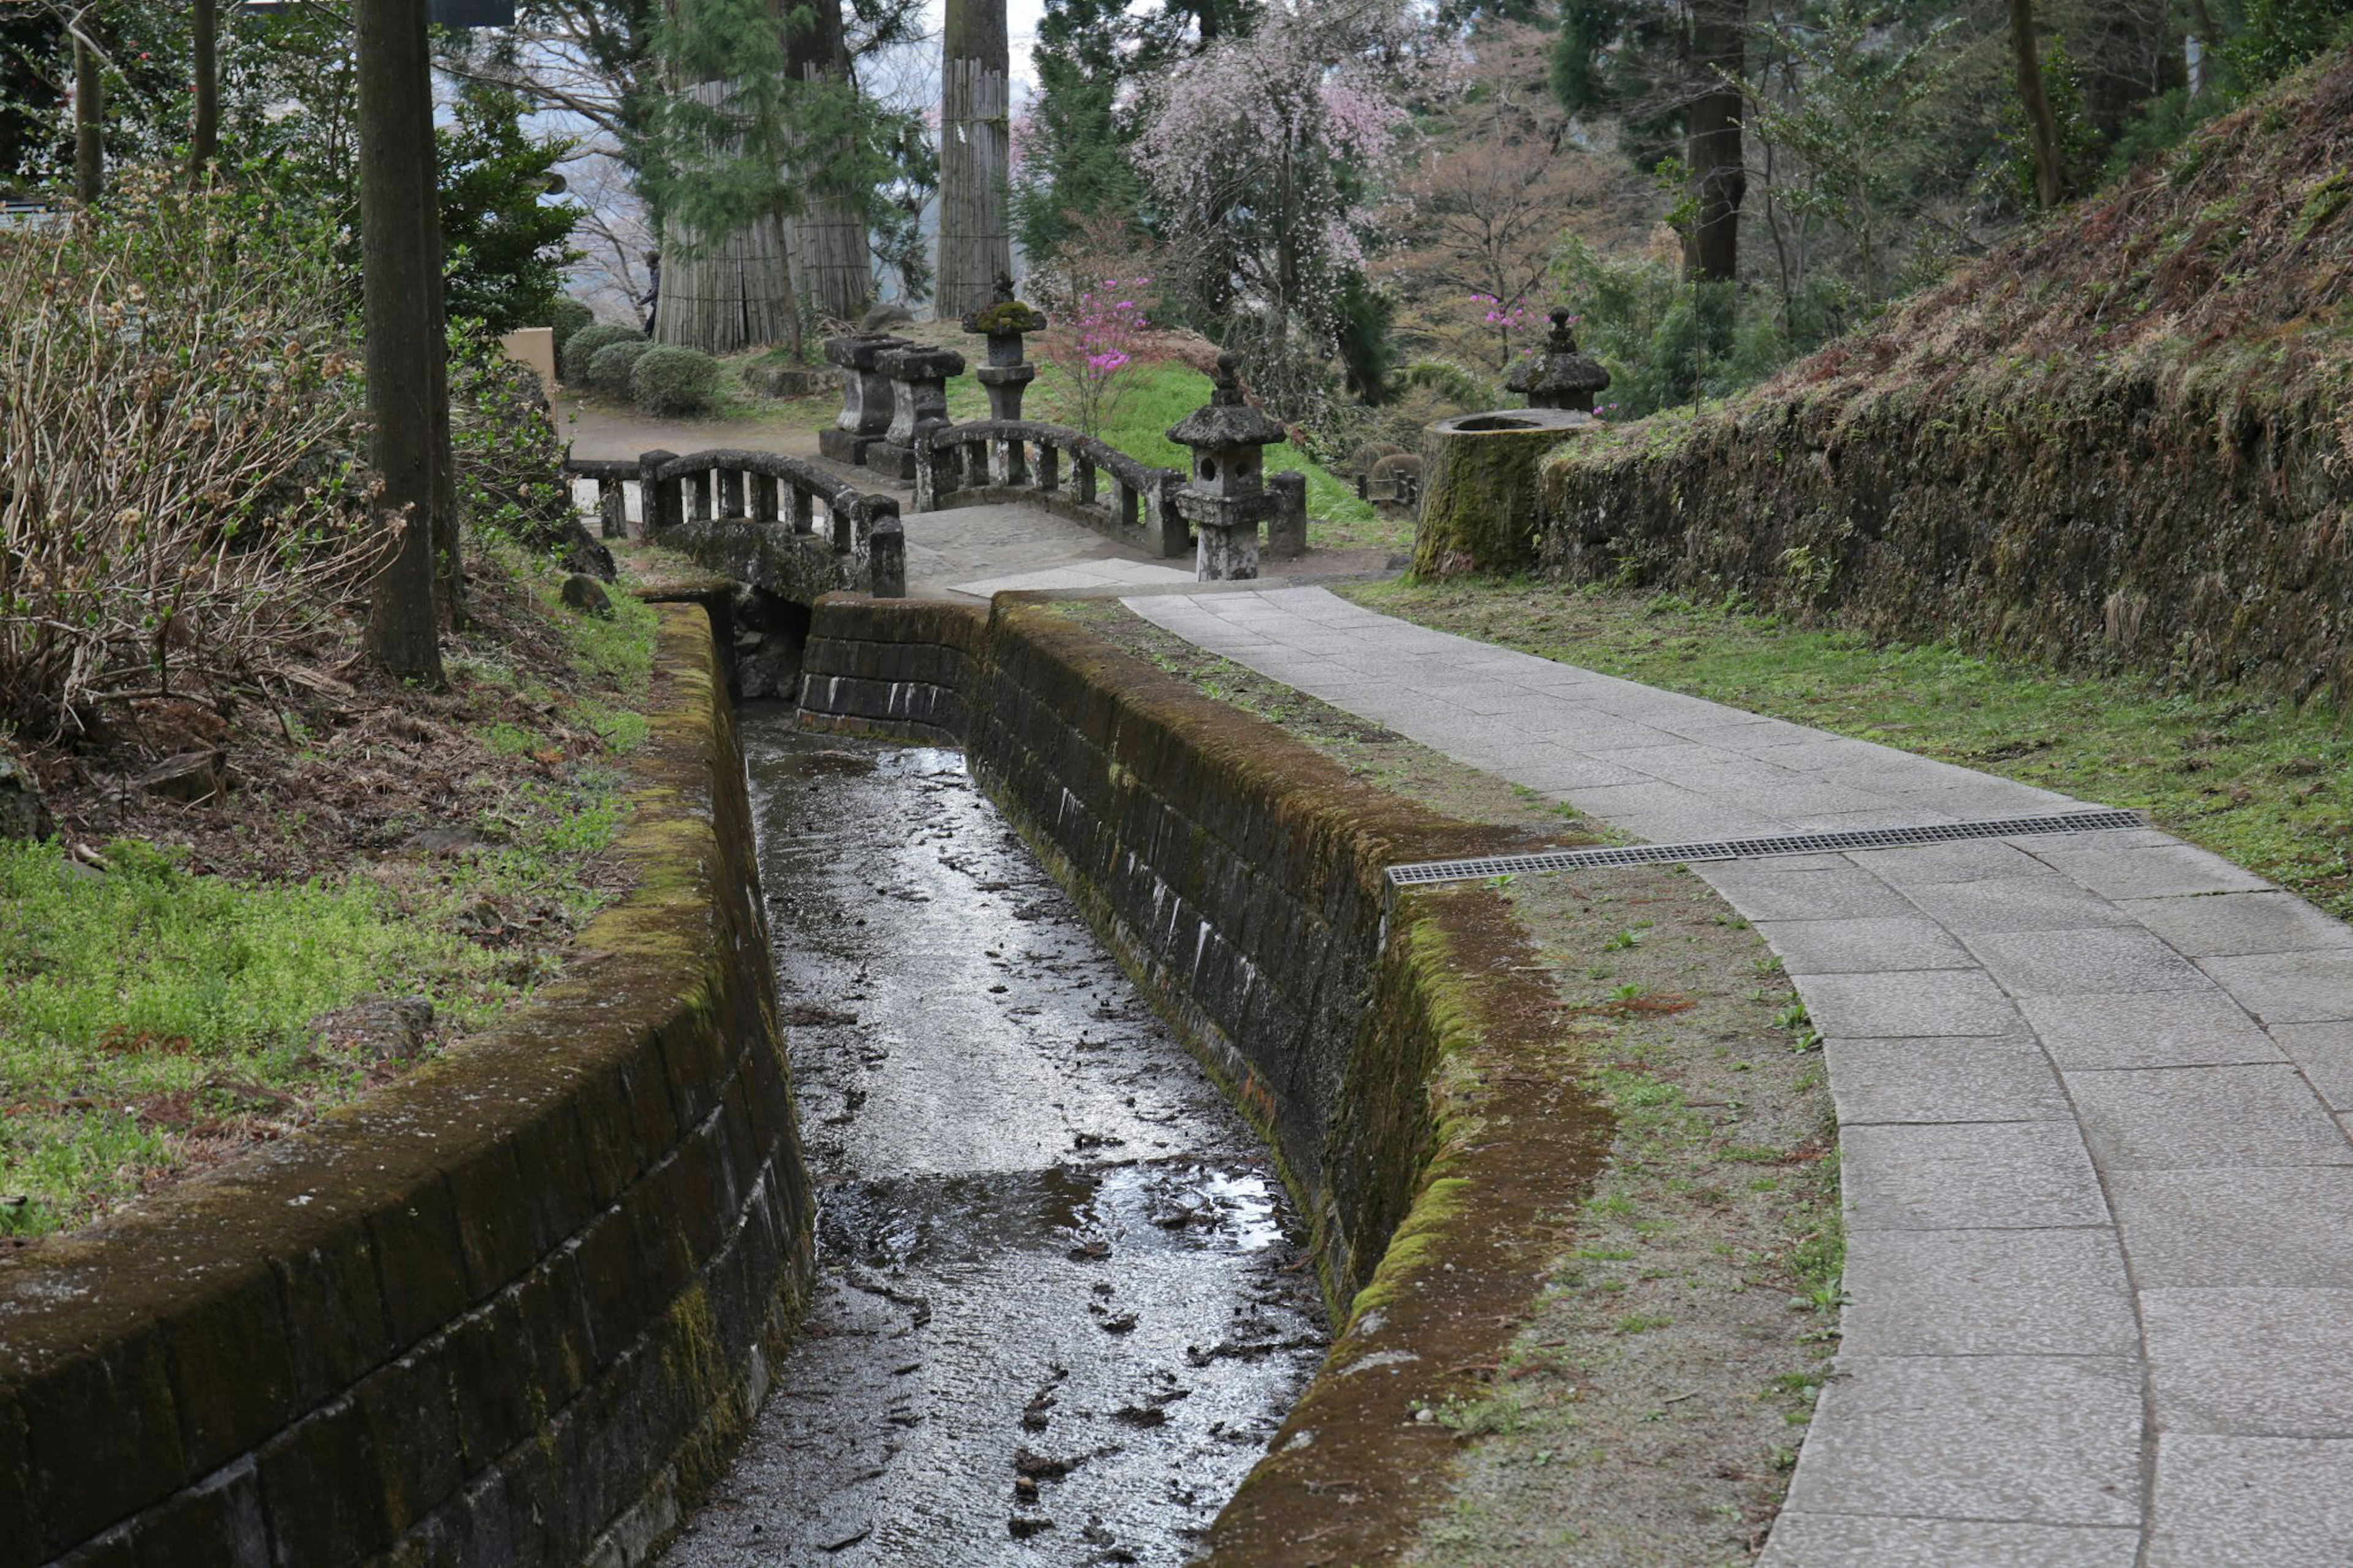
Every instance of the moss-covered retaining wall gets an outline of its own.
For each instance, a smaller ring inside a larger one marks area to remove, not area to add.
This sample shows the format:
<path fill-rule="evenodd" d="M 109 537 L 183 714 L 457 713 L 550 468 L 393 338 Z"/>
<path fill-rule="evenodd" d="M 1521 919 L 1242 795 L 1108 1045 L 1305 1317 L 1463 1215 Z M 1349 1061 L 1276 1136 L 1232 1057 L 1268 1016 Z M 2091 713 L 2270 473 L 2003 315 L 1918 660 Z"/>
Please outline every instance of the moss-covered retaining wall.
<path fill-rule="evenodd" d="M 1357 780 L 1301 742 L 1110 647 L 1080 625 L 1008 597 L 980 607 L 822 600 L 805 656 L 803 723 L 965 747 L 977 776 L 1137 982 L 1269 1140 L 1303 1214 L 1337 1331 L 1331 1357 L 1214 1531 L 1211 1561 L 1232 1567 L 1305 1562 L 1388 1561 L 1441 1496 L 1452 1436 L 1417 1414 L 1465 1389 L 1465 1369 L 1493 1362 L 1540 1285 L 1556 1220 L 1584 1197 L 1608 1135 L 1557 1054 L 1556 1005 L 1529 993 L 1533 958 L 1495 894 L 1477 886 L 1395 897 L 1384 874 L 1396 862 L 1494 851 L 1518 843 L 1503 830 L 1452 822 Z"/>
<path fill-rule="evenodd" d="M 2353 700 L 2353 52 L 2341 48 L 2131 175 L 1746 394 L 1693 416 L 1661 416 L 1572 443 L 1547 460 L 1539 545 L 1543 565 L 1559 578 L 1655 585 L 1711 603 L 1730 595 L 1893 637 L 1946 637 L 1970 646 L 2073 664 Z"/>
<path fill-rule="evenodd" d="M 706 616 L 684 605 L 663 612 L 649 744 L 628 763 L 638 785 L 617 852 L 637 873 L 638 890 L 583 930 L 568 977 L 512 1019 L 260 1154 L 174 1188 L 96 1227 L 0 1261 L 0 1566 L 61 1562 L 114 1568 L 387 1563 L 626 1564 L 645 1560 L 758 1406 L 769 1363 L 804 1300 L 810 1265 L 810 1203 L 786 1077 L 740 753 Z"/>

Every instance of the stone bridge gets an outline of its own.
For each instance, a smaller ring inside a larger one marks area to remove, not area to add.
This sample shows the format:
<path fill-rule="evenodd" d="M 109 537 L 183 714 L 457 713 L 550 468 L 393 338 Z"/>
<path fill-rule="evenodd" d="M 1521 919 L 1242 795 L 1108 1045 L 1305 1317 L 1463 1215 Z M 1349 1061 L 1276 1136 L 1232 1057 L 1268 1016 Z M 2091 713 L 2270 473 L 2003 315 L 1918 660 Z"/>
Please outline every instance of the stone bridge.
<path fill-rule="evenodd" d="M 1071 427 L 1015 417 L 949 423 L 940 388 L 962 360 L 943 350 L 914 358 L 917 384 L 883 382 L 904 396 L 861 387 L 854 366 L 842 414 L 816 438 L 817 454 L 732 447 L 572 458 L 566 468 L 601 519 L 606 538 L 651 538 L 755 590 L 797 606 L 840 589 L 889 597 L 986 599 L 1000 590 L 1130 589 L 1215 580 L 1320 581 L 1381 569 L 1387 561 L 1367 552 L 1309 552 L 1305 476 L 1261 473 L 1253 444 L 1198 450 L 1194 473 L 1151 466 Z M 1229 373 L 1204 416 L 1213 438 L 1238 414 L 1262 419 L 1242 405 Z"/>

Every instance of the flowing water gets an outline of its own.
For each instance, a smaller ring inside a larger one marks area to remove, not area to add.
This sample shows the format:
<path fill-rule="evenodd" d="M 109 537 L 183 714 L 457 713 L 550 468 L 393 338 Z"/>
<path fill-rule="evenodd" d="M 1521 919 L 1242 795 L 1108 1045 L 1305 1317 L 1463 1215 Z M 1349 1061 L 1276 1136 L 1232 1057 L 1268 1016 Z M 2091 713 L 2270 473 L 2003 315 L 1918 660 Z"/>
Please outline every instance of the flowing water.
<path fill-rule="evenodd" d="M 749 711 L 744 729 L 798 1112 L 819 1197 L 818 1281 L 811 1310 L 734 1468 L 666 1557 L 676 1567 L 1184 1563 L 1321 1358 L 1325 1330 L 1294 1219 L 1259 1143 L 1154 1015 L 967 775 L 960 752 L 798 735 L 783 709 Z"/>

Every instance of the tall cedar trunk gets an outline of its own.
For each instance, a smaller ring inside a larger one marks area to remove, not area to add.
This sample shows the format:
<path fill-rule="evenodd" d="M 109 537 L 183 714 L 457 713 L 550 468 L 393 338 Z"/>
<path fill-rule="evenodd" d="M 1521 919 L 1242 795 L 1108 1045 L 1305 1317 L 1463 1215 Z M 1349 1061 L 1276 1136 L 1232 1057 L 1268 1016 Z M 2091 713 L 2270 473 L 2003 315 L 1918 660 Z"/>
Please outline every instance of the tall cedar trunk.
<path fill-rule="evenodd" d="M 2009 14 L 2017 86 L 2029 121 L 2035 171 L 2038 205 L 2045 210 L 2054 207 L 2068 195 L 2066 176 L 2060 159 L 2055 118 L 2047 95 L 2040 62 L 2032 0 L 2009 0 Z"/>
<path fill-rule="evenodd" d="M 936 310 L 943 320 L 980 309 L 989 302 L 997 278 L 1012 270 L 1007 211 L 1009 136 L 1008 82 L 1009 64 L 1005 0 L 946 0 L 943 53 L 940 216 Z"/>
<path fill-rule="evenodd" d="M 1738 79 L 1745 69 L 1746 0 L 1695 0 L 1690 38 L 1694 96 L 1686 111 L 1686 154 L 1694 206 L 1693 226 L 1685 254 L 1686 279 L 1694 282 L 1735 280 L 1737 271 L 1738 221 L 1746 190 L 1741 93 L 1725 79 Z"/>
<path fill-rule="evenodd" d="M 364 645 L 365 652 L 391 673 L 439 686 L 443 680 L 434 601 L 435 418 L 433 405 L 445 343 L 438 310 L 438 231 L 429 194 L 435 154 L 431 111 L 427 0 L 356 0 L 360 197 L 366 374 L 372 462 L 381 478 L 380 515 L 397 540 L 376 577 Z"/>
<path fill-rule="evenodd" d="M 666 239 L 653 335 L 656 341 L 725 354 L 751 348 L 786 342 L 797 356 L 802 344 L 786 220 L 772 216 L 713 242 L 690 233 L 676 219 L 665 219 Z M 705 81 L 689 89 L 704 101 L 717 103 L 728 89 L 725 83 Z"/>
<path fill-rule="evenodd" d="M 217 154 L 218 127 L 217 0 L 193 0 L 191 14 L 195 101 L 190 140 L 190 171 L 192 186 L 202 186 Z"/>
<path fill-rule="evenodd" d="M 854 321 L 865 309 L 872 293 L 872 258 L 863 204 L 854 197 L 812 195 L 805 215 L 789 221 L 792 253 L 802 286 L 820 314 Z M 788 68 L 797 79 L 846 81 L 851 66 L 841 23 L 840 0 L 807 0 L 815 25 L 789 31 L 786 41 Z M 817 148 L 810 161 L 812 166 L 831 157 L 832 149 Z M 787 15 L 794 9 L 794 0 L 781 0 Z"/>
<path fill-rule="evenodd" d="M 430 355 L 433 378 L 429 404 L 432 417 L 431 458 L 433 467 L 432 522 L 437 595 L 443 624 L 452 631 L 464 631 L 469 626 L 458 507 L 446 345 L 446 257 L 440 222 L 437 157 L 426 160 L 419 170 L 423 189 L 421 203 L 430 283 L 429 316 L 438 351 Z M 438 142 L 428 141 L 438 153 Z"/>
<path fill-rule="evenodd" d="M 75 186 L 77 200 L 85 206 L 95 205 L 103 194 L 103 91 L 99 58 L 79 31 L 83 26 L 95 25 L 88 9 L 76 19 L 73 45 L 75 141 Z"/>

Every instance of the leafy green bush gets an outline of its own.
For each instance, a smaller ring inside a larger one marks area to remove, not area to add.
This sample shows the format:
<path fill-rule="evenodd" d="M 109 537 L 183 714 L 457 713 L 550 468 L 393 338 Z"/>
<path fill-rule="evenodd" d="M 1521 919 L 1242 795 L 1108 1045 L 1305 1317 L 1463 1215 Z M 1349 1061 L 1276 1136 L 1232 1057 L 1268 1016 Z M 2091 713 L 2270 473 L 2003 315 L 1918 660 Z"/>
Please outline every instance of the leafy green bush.
<path fill-rule="evenodd" d="M 638 360 L 654 347 L 641 339 L 610 343 L 598 350 L 590 360 L 586 374 L 586 385 L 600 395 L 624 399 L 632 395 L 632 375 Z"/>
<path fill-rule="evenodd" d="M 549 414 L 544 391 L 534 373 L 507 356 L 486 332 L 459 327 L 449 332 L 450 408 L 459 516 L 470 534 L 500 534 L 539 551 L 559 546 L 567 540 L 577 513 L 569 485 L 560 473 L 564 449 Z"/>
<path fill-rule="evenodd" d="M 568 295 L 557 295 L 550 302 L 542 323 L 552 328 L 555 343 L 561 346 L 578 331 L 594 323 L 595 314 L 586 304 Z"/>
<path fill-rule="evenodd" d="M 581 329 L 562 342 L 559 353 L 559 374 L 565 384 L 576 387 L 587 384 L 589 367 L 596 353 L 607 346 L 618 342 L 644 341 L 644 334 L 636 329 L 614 323 L 597 322 Z"/>
<path fill-rule="evenodd" d="M 721 380 L 720 365 L 711 355 L 691 348 L 666 344 L 651 346 L 637 361 L 629 379 L 633 401 L 641 411 L 659 416 L 691 414 L 709 409 L 715 398 Z"/>

